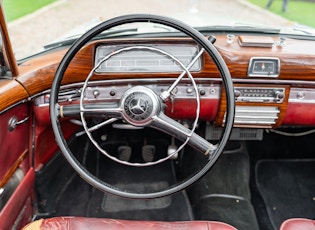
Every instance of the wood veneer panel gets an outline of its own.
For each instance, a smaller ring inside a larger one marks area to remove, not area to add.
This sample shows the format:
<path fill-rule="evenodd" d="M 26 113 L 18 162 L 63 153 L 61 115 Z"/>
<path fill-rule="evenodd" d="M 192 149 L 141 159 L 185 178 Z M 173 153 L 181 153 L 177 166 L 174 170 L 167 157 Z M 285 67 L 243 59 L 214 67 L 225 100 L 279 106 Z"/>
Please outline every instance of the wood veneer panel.
<path fill-rule="evenodd" d="M 17 79 L 25 88 L 30 95 L 32 96 L 45 90 L 50 89 L 55 73 L 59 63 L 66 52 L 66 49 L 63 50 L 37 57 L 31 60 L 24 63 L 19 66 L 20 74 Z"/>
<path fill-rule="evenodd" d="M 0 83 L 0 113 L 7 108 L 28 98 L 28 95 L 24 88 L 17 82 L 14 80 L 1 80 Z"/>
<path fill-rule="evenodd" d="M 0 11 L 2 12 L 0 15 L 1 32 L 4 49 L 4 54 L 5 58 L 7 61 L 13 76 L 17 76 L 18 74 L 18 68 L 14 54 L 9 37 L 9 35 L 6 24 L 6 21 L 4 17 L 2 2 L 0 2 Z"/>
<path fill-rule="evenodd" d="M 278 79 L 283 80 L 315 80 L 315 60 L 314 56 L 315 50 L 315 42 L 311 41 L 287 39 L 286 46 L 282 47 L 275 46 L 270 48 L 260 47 L 241 47 L 237 41 L 237 35 L 235 42 L 231 44 L 227 44 L 225 35 L 218 35 L 215 45 L 227 64 L 233 78 L 236 79 L 248 79 L 249 84 L 251 80 L 247 76 L 247 71 L 250 58 L 254 56 L 263 57 L 276 57 L 280 59 L 281 63 L 281 71 Z M 25 87 L 31 96 L 42 91 L 50 88 L 54 75 L 59 63 L 67 49 L 44 55 L 24 63 L 19 66 L 20 74 L 18 79 Z M 177 44 L 190 43 L 191 40 L 183 38 L 160 39 L 108 40 L 93 42 L 82 48 L 70 64 L 63 81 L 63 84 L 75 83 L 84 81 L 93 66 L 94 60 L 94 51 L 96 46 L 102 44 L 107 44 L 111 45 L 127 43 L 131 45 L 143 43 L 158 43 Z M 179 73 L 104 73 L 102 74 L 95 74 L 92 79 L 94 80 L 117 79 L 164 78 L 173 78 L 178 76 Z M 199 72 L 192 74 L 196 78 L 220 78 L 219 73 L 215 65 L 209 55 L 204 54 L 203 58 L 204 62 L 204 68 Z M 271 37 L 276 43 L 279 37 Z M 260 79 L 265 79 L 268 84 L 268 78 L 257 78 Z"/>
<path fill-rule="evenodd" d="M 286 46 L 260 47 L 243 47 L 239 45 L 237 35 L 233 44 L 227 44 L 225 36 L 218 36 L 215 45 L 225 60 L 234 79 L 235 78 L 246 78 L 249 61 L 251 57 L 276 57 L 280 59 L 281 65 L 280 74 L 279 79 L 302 80 L 315 80 L 315 60 L 314 56 L 315 52 L 315 41 L 292 39 L 286 39 Z M 276 44 L 280 38 L 277 36 L 273 36 L 272 38 Z"/>
<path fill-rule="evenodd" d="M 20 165 L 26 156 L 28 152 L 28 150 L 25 150 L 21 155 L 14 163 L 13 165 L 0 181 L 0 188 L 2 187 L 9 181 L 16 170 Z"/>

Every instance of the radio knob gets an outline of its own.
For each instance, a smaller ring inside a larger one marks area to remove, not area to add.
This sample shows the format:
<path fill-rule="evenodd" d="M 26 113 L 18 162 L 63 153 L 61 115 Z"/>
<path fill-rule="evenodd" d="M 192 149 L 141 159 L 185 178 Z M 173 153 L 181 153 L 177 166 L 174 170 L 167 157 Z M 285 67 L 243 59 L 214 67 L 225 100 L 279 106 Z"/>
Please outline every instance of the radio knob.
<path fill-rule="evenodd" d="M 199 92 L 201 96 L 204 96 L 206 93 L 207 92 L 203 89 L 202 88 Z"/>
<path fill-rule="evenodd" d="M 284 98 L 285 96 L 284 92 L 280 91 L 276 91 L 275 94 L 277 100 L 280 100 Z"/>
<path fill-rule="evenodd" d="M 234 90 L 234 94 L 235 98 L 239 98 L 237 97 L 241 96 L 241 91 L 239 90 Z"/>

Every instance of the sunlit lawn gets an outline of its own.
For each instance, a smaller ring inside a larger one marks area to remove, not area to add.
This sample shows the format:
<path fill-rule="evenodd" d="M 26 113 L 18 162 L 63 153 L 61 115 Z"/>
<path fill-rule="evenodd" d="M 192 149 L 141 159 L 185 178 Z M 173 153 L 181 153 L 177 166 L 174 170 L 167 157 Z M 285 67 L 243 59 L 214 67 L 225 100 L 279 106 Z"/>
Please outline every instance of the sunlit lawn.
<path fill-rule="evenodd" d="M 274 0 L 269 10 L 272 12 L 288 19 L 291 21 L 310 26 L 315 28 L 315 1 L 299 0 L 289 0 L 287 11 L 288 12 L 282 12 L 282 0 Z M 250 2 L 263 8 L 265 8 L 267 4 L 268 0 L 247 0 Z"/>
<path fill-rule="evenodd" d="M 3 5 L 6 17 L 8 21 L 12 21 L 23 16 L 33 12 L 42 7 L 47 5 L 57 0 L 3 0 Z"/>

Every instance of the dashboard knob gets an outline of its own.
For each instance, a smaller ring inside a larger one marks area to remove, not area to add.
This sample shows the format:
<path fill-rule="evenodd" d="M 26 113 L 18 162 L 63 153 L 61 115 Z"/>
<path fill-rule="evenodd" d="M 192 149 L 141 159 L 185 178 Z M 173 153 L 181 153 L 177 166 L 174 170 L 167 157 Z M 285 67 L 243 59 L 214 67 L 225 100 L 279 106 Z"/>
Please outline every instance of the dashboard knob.
<path fill-rule="evenodd" d="M 192 94 L 194 90 L 192 89 L 194 88 L 190 88 L 190 87 L 186 89 L 187 94 Z"/>
<path fill-rule="evenodd" d="M 238 97 L 241 96 L 241 91 L 237 90 L 234 90 L 234 95 L 236 99 Z"/>
<path fill-rule="evenodd" d="M 305 97 L 305 93 L 301 91 L 297 93 L 297 98 L 300 99 L 304 99 Z"/>
<path fill-rule="evenodd" d="M 206 93 L 207 92 L 203 89 L 202 88 L 199 92 L 201 96 L 204 96 Z"/>
<path fill-rule="evenodd" d="M 275 94 L 277 100 L 283 99 L 285 96 L 284 92 L 278 91 L 276 91 Z"/>

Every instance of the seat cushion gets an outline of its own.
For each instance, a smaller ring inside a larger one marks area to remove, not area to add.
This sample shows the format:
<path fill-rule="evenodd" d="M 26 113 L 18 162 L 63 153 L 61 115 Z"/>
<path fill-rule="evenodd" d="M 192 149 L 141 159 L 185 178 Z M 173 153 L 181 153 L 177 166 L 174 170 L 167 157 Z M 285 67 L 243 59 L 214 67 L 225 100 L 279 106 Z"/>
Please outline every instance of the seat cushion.
<path fill-rule="evenodd" d="M 102 229 L 112 230 L 121 229 L 135 230 L 142 229 L 169 229 L 182 230 L 186 229 L 203 230 L 236 230 L 236 228 L 224 223 L 213 221 L 194 221 L 172 222 L 148 221 L 137 221 L 123 220 L 107 219 L 95 218 L 73 217 L 55 217 L 57 218 L 43 219 L 39 220 L 31 223 L 24 228 L 24 230 L 39 230 L 37 229 L 46 230 L 67 230 L 74 229 L 78 230 L 82 229 L 86 230 L 91 229 L 95 230 Z"/>
<path fill-rule="evenodd" d="M 295 218 L 293 219 L 289 219 L 283 222 L 280 228 L 280 230 L 315 230 L 315 221 L 313 220 L 299 218 Z"/>

